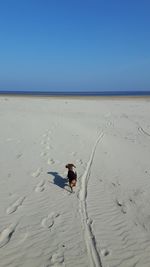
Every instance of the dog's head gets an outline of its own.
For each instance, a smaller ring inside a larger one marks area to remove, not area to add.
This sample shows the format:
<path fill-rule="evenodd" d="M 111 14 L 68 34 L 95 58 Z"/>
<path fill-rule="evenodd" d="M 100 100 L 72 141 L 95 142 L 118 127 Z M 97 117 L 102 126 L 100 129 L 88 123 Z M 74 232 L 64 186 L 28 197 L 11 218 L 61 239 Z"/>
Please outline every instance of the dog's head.
<path fill-rule="evenodd" d="M 74 170 L 72 169 L 77 167 L 73 164 L 71 163 L 68 163 L 65 167 L 69 169 L 67 170 Z"/>

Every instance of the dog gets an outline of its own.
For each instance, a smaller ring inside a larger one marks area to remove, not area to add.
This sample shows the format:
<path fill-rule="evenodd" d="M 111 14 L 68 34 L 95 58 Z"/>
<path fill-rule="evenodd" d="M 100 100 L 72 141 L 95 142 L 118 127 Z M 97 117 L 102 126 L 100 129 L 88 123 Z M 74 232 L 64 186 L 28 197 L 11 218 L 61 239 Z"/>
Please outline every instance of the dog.
<path fill-rule="evenodd" d="M 73 164 L 71 163 L 70 163 L 65 166 L 68 170 L 68 172 L 67 176 L 69 181 L 69 185 L 71 189 L 71 193 L 73 191 L 73 187 L 77 186 L 76 185 L 77 179 L 77 174 L 75 170 L 73 169 L 77 167 Z"/>

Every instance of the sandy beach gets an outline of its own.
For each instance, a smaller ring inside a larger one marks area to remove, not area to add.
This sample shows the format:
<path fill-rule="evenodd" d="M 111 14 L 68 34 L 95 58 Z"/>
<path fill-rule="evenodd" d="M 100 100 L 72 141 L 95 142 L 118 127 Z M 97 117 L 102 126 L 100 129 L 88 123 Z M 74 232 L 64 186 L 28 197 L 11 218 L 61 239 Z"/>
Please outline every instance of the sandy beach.
<path fill-rule="evenodd" d="M 0 214 L 0 267 L 47 267 L 51 266 L 64 267 L 150 267 L 150 98 L 88 98 L 29 97 L 0 96 Z M 72 194 L 68 185 L 66 163 L 75 163 L 78 177 L 76 188 Z"/>

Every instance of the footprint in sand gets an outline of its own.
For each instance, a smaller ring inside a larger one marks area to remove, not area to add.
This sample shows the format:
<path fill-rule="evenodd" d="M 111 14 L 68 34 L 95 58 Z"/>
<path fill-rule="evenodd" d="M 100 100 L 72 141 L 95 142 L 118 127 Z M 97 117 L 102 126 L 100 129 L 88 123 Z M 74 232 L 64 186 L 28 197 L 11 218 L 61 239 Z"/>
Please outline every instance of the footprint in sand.
<path fill-rule="evenodd" d="M 101 254 L 106 257 L 107 256 L 111 253 L 110 252 L 109 250 L 105 248 L 106 249 L 102 249 L 101 251 Z"/>
<path fill-rule="evenodd" d="M 124 203 L 120 200 L 116 199 L 116 202 L 119 207 L 121 207 L 121 211 L 124 215 L 125 214 L 127 213 L 127 209 Z"/>
<path fill-rule="evenodd" d="M 10 240 L 12 236 L 12 235 L 14 232 L 16 228 L 16 225 L 12 224 L 11 225 L 3 230 L 0 234 L 0 248 L 6 245 Z"/>
<path fill-rule="evenodd" d="M 36 178 L 36 177 L 40 176 L 40 175 L 43 170 L 42 168 L 38 168 L 35 172 L 32 173 L 32 177 Z"/>
<path fill-rule="evenodd" d="M 64 261 L 64 255 L 63 251 L 59 250 L 61 251 L 59 251 L 55 253 L 51 256 L 49 257 L 45 265 L 43 266 L 45 267 L 49 267 L 53 266 L 60 267 L 65 266 Z"/>
<path fill-rule="evenodd" d="M 64 265 L 63 262 L 64 264 L 64 255 L 62 251 L 54 253 L 50 259 L 52 265 L 49 266 L 57 266 L 58 267 Z"/>
<path fill-rule="evenodd" d="M 46 151 L 42 151 L 40 155 L 40 156 L 44 157 L 48 154 L 47 153 Z"/>
<path fill-rule="evenodd" d="M 41 143 L 41 145 L 46 145 L 46 141 L 44 140 L 42 140 Z"/>
<path fill-rule="evenodd" d="M 52 213 L 50 214 L 45 218 L 42 220 L 41 224 L 44 228 L 48 228 L 49 229 L 54 225 L 55 219 L 56 218 L 60 215 L 57 213 Z"/>
<path fill-rule="evenodd" d="M 22 205 L 22 204 L 25 199 L 25 197 L 19 197 L 21 198 L 17 199 L 17 201 L 12 204 L 12 205 L 8 207 L 6 211 L 8 215 L 9 214 L 10 214 L 14 212 L 18 209 L 18 207 Z"/>
<path fill-rule="evenodd" d="M 47 163 L 48 165 L 52 165 L 55 164 L 55 160 L 52 158 L 50 159 L 48 159 Z"/>
<path fill-rule="evenodd" d="M 46 150 L 49 150 L 50 148 L 50 146 L 48 144 L 46 147 Z"/>
<path fill-rule="evenodd" d="M 44 138 L 48 136 L 48 135 L 49 134 L 45 133 L 41 136 Z"/>
<path fill-rule="evenodd" d="M 82 159 L 77 159 L 76 162 L 77 164 L 81 164 L 82 166 L 83 162 Z"/>
<path fill-rule="evenodd" d="M 116 199 L 116 202 L 118 206 L 122 207 L 123 206 L 123 202 L 120 200 Z"/>
<path fill-rule="evenodd" d="M 64 261 L 64 257 L 63 253 L 55 253 L 52 257 L 51 261 L 52 263 L 57 265 L 58 267 L 58 264 L 62 264 Z"/>
<path fill-rule="evenodd" d="M 44 189 L 45 181 L 43 180 L 41 180 L 37 185 L 35 189 L 36 192 L 42 192 L 45 188 Z"/>
<path fill-rule="evenodd" d="M 19 159 L 22 155 L 22 153 L 18 153 L 20 154 L 17 154 L 16 158 Z"/>

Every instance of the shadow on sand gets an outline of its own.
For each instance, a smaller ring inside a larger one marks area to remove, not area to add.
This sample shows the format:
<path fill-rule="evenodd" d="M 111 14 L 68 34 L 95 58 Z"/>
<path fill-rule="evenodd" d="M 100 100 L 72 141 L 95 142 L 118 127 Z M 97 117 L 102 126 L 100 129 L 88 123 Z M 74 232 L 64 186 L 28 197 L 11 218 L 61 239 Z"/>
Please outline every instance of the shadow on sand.
<path fill-rule="evenodd" d="M 53 176 L 54 177 L 53 182 L 50 181 L 50 183 L 52 183 L 56 185 L 63 189 L 64 189 L 69 192 L 71 191 L 67 189 L 66 190 L 65 186 L 68 186 L 68 179 L 66 178 L 62 178 L 64 177 L 60 176 L 58 172 L 47 172 L 47 174 L 49 174 Z"/>

